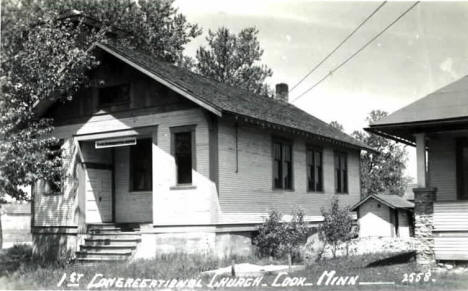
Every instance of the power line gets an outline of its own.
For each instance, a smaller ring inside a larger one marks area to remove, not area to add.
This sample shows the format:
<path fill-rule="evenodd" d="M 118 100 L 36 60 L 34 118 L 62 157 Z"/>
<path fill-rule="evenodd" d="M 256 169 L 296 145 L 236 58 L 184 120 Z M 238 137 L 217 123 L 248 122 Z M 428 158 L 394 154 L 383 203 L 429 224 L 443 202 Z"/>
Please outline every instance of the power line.
<path fill-rule="evenodd" d="M 376 35 L 363 46 L 354 53 L 343 62 L 332 70 L 321 79 L 317 82 L 311 87 L 295 98 L 290 102 L 295 102 L 317 86 L 326 79 L 338 70 L 358 54 L 362 51 L 370 44 L 386 31 L 391 27 L 403 17 L 418 4 L 421 2 L 417 1 L 412 5 L 391 23 L 386 27 L 379 33 Z"/>
<path fill-rule="evenodd" d="M 369 16 L 365 19 L 342 41 L 323 59 L 317 64 L 299 81 L 290 89 L 290 93 L 291 92 L 299 85 L 309 76 L 319 67 L 327 60 L 349 39 L 371 18 L 387 3 L 387 1 L 383 1 Z"/>

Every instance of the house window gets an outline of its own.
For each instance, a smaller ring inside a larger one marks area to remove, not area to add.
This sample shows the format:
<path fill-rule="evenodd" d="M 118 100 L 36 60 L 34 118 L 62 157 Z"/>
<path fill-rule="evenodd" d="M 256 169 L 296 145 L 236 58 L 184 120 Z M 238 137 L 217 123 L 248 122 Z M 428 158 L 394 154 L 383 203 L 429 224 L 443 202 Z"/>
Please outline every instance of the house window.
<path fill-rule="evenodd" d="M 176 182 L 178 185 L 185 184 L 192 184 L 192 171 L 195 167 L 195 152 L 194 148 L 195 144 L 194 140 L 195 136 L 194 126 L 189 126 L 187 127 L 179 127 L 171 129 L 172 133 L 172 154 L 174 157 L 176 165 Z"/>
<path fill-rule="evenodd" d="M 344 152 L 340 152 L 336 151 L 334 161 L 335 159 L 335 192 L 338 193 L 348 193 L 348 179 L 347 174 L 348 176 L 347 165 L 347 154 Z"/>
<path fill-rule="evenodd" d="M 152 138 L 147 139 L 141 139 L 137 140 L 137 144 L 130 147 L 130 191 L 152 191 Z"/>
<path fill-rule="evenodd" d="M 307 185 L 308 191 L 317 192 L 323 191 L 323 184 L 322 161 L 322 152 L 320 149 L 308 148 L 306 152 L 306 160 L 308 184 Z"/>
<path fill-rule="evenodd" d="M 292 144 L 284 141 L 273 141 L 273 187 L 276 189 L 286 189 L 291 190 L 293 189 L 292 156 Z"/>
<path fill-rule="evenodd" d="M 49 148 L 49 152 L 47 154 L 47 159 L 56 166 L 54 166 L 55 169 L 53 175 L 53 177 L 44 184 L 44 194 L 61 194 L 62 190 L 62 176 L 60 170 L 62 167 L 62 146 L 65 142 L 61 139 L 59 142 L 53 145 Z"/>
<path fill-rule="evenodd" d="M 458 200 L 468 200 L 468 139 L 460 139 L 457 143 L 458 148 L 457 151 L 457 169 L 458 191 Z"/>
<path fill-rule="evenodd" d="M 130 100 L 130 84 L 123 84 L 119 85 L 111 86 L 99 88 L 99 107 L 104 107 L 128 104 Z"/>

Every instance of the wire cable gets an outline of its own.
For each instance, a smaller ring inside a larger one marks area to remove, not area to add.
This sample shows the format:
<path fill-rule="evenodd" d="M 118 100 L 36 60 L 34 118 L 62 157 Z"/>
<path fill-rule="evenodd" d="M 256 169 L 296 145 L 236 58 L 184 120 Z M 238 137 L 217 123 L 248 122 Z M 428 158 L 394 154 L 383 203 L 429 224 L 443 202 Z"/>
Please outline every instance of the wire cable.
<path fill-rule="evenodd" d="M 296 101 L 312 90 L 343 66 L 362 51 L 374 41 L 381 35 L 390 28 L 402 18 L 411 10 L 417 5 L 421 2 L 419 1 L 418 1 L 413 4 L 398 17 L 380 32 L 368 41 L 365 45 L 360 48 L 343 62 L 339 65 L 333 69 L 321 79 L 308 89 L 301 94 L 299 95 L 291 101 L 291 103 Z"/>
<path fill-rule="evenodd" d="M 290 93 L 291 92 L 298 86 L 319 67 L 335 53 L 345 42 L 349 39 L 371 18 L 388 2 L 384 1 L 365 19 L 342 41 L 324 58 L 317 64 L 299 81 L 290 89 Z"/>

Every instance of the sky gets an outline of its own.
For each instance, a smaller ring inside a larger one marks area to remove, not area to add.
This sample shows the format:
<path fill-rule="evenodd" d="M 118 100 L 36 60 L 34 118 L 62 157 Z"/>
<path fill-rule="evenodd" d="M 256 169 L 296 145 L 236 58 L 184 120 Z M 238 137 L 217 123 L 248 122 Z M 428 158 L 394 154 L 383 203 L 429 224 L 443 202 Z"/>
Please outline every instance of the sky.
<path fill-rule="evenodd" d="M 367 127 L 365 119 L 371 110 L 378 109 L 392 112 L 468 74 L 468 2 L 422 2 L 413 9 L 362 52 L 321 84 L 292 104 L 327 122 L 334 120 L 342 123 L 347 133 Z M 224 26 L 236 33 L 245 27 L 254 26 L 259 30 L 258 38 L 264 51 L 262 62 L 270 67 L 275 74 L 266 81 L 274 87 L 275 83 L 285 82 L 291 87 L 297 82 L 330 52 L 382 2 L 365 1 L 357 2 L 353 1 L 341 2 L 332 1 L 280 0 L 176 0 L 175 4 L 190 22 L 199 24 L 203 29 L 203 34 L 186 46 L 186 54 L 194 56 L 198 47 L 205 44 L 208 31 Z M 395 19 L 414 2 L 399 2 L 387 2 L 358 32 L 298 87 L 290 92 L 290 101 L 301 94 L 348 57 Z M 410 156 L 407 174 L 414 177 L 416 173 L 413 148 L 409 148 Z"/>

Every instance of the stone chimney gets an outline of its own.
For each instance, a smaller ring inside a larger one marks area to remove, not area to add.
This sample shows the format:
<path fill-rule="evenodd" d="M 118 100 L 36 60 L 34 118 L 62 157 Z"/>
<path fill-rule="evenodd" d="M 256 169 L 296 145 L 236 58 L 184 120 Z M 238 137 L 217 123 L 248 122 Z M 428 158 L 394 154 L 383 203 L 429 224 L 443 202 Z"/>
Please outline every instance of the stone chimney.
<path fill-rule="evenodd" d="M 277 83 L 276 86 L 275 99 L 276 99 L 283 102 L 288 103 L 288 95 L 289 91 L 288 86 L 286 83 Z"/>

